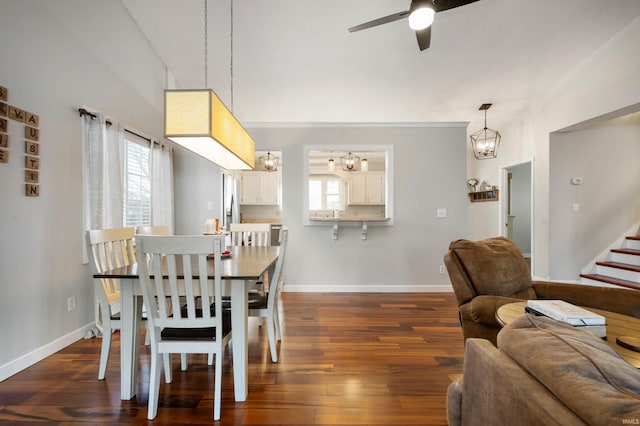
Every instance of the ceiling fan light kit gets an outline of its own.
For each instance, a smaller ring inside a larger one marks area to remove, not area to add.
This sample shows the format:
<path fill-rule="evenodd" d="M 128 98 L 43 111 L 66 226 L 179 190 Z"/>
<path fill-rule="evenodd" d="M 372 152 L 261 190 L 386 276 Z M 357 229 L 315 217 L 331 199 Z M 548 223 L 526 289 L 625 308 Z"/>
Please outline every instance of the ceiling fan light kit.
<path fill-rule="evenodd" d="M 433 22 L 435 14 L 434 6 L 430 0 L 412 1 L 409 13 L 408 20 L 410 28 L 414 30 L 422 30 L 430 26 Z"/>
<path fill-rule="evenodd" d="M 444 11 L 473 3 L 480 0 L 412 0 L 410 6 L 409 10 L 396 13 L 369 21 L 359 25 L 349 28 L 349 32 L 354 32 L 374 27 L 396 21 L 401 19 L 408 18 L 410 28 L 414 30 L 420 51 L 426 50 L 430 47 L 431 33 L 431 24 L 433 23 L 435 13 Z"/>
<path fill-rule="evenodd" d="M 496 158 L 501 138 L 500 133 L 496 130 L 487 128 L 486 121 L 486 112 L 493 104 L 482 104 L 479 109 L 485 113 L 485 123 L 484 128 L 474 133 L 470 136 L 474 157 L 479 160 Z"/>

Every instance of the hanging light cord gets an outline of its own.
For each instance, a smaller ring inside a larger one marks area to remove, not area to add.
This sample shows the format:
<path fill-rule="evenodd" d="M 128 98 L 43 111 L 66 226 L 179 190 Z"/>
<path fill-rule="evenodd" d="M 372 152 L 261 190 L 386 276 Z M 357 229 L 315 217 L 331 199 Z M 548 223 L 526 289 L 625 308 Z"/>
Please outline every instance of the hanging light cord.
<path fill-rule="evenodd" d="M 233 4 L 233 0 L 230 0 L 230 110 L 233 115 L 234 108 L 234 95 L 233 84 L 234 78 L 233 45 L 234 23 Z"/>
<path fill-rule="evenodd" d="M 208 1 L 204 0 L 204 80 L 205 88 L 208 88 L 208 6 Z"/>

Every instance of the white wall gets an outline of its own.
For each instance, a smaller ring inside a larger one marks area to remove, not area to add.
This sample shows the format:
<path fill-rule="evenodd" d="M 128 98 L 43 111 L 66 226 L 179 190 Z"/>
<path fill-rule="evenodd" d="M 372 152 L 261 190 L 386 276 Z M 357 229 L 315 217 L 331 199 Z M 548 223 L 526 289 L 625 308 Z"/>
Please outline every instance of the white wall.
<path fill-rule="evenodd" d="M 640 157 L 640 113 L 635 113 L 584 129 L 570 132 L 560 132 L 552 134 L 550 148 L 550 232 L 553 237 L 550 241 L 550 252 L 563 255 L 550 257 L 550 275 L 557 279 L 577 280 L 583 268 L 619 236 L 629 229 L 630 224 L 636 223 L 640 218 L 640 168 L 638 164 Z M 575 177 L 582 178 L 582 185 L 571 185 L 570 180 Z M 579 204 L 579 212 L 573 212 L 573 204 Z"/>
<path fill-rule="evenodd" d="M 450 241 L 467 236 L 465 221 L 468 206 L 465 181 L 465 127 L 460 125 L 416 126 L 315 126 L 295 127 L 253 127 L 249 129 L 259 149 L 281 150 L 283 154 L 283 224 L 290 228 L 285 283 L 286 291 L 438 291 L 451 289 L 447 275 L 438 273 Z M 369 227 L 367 241 L 361 241 L 361 227 L 340 227 L 338 240 L 333 241 L 331 226 L 303 226 L 303 145 L 336 145 L 355 144 L 380 145 L 393 144 L 395 161 L 394 191 L 394 227 Z M 436 208 L 447 208 L 449 217 L 442 219 L 436 218 Z"/>
<path fill-rule="evenodd" d="M 10 146 L 10 163 L 0 165 L 0 234 L 3 242 L 0 259 L 0 379 L 76 340 L 94 319 L 93 287 L 89 280 L 89 266 L 82 264 L 81 124 L 77 109 L 84 103 L 151 136 L 162 136 L 162 91 L 164 84 L 164 68 L 119 1 L 58 0 L 54 2 L 27 0 L 16 1 L 0 0 L 0 60 L 1 64 L 0 85 L 9 89 L 9 104 L 40 115 L 40 197 L 24 197 L 24 128 L 19 123 L 9 120 Z M 77 297 L 77 310 L 67 313 L 67 297 Z"/>
<path fill-rule="evenodd" d="M 636 18 L 632 23 L 617 34 L 549 91 L 545 97 L 528 111 L 524 112 L 521 119 L 513 121 L 503 129 L 499 129 L 503 136 L 498 159 L 478 161 L 470 158 L 468 164 L 468 176 L 479 176 L 496 182 L 501 165 L 515 164 L 534 159 L 534 271 L 534 275 L 543 278 L 556 278 L 550 275 L 549 260 L 552 256 L 560 261 L 566 256 L 566 248 L 557 252 L 550 252 L 550 241 L 556 237 L 551 235 L 549 225 L 551 220 L 549 198 L 549 138 L 551 133 L 590 120 L 633 112 L 639 109 L 640 95 L 640 58 L 636 53 L 640 44 L 640 18 Z M 496 203 L 483 203 L 482 209 L 471 209 L 469 217 L 470 237 L 476 239 L 494 235 L 498 232 L 499 209 Z M 472 132 L 477 129 L 468 129 Z"/>

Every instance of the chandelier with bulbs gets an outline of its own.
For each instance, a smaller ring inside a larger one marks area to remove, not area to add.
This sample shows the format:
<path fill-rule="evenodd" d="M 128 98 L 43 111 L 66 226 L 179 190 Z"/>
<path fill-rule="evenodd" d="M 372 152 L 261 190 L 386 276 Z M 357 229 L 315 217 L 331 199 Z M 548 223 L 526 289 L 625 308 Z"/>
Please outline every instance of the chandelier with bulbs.
<path fill-rule="evenodd" d="M 485 123 L 484 128 L 470 135 L 473 152 L 476 159 L 487 159 L 496 158 L 501 138 L 500 133 L 496 130 L 487 128 L 486 121 L 486 112 L 493 104 L 482 104 L 479 109 L 485 113 Z"/>

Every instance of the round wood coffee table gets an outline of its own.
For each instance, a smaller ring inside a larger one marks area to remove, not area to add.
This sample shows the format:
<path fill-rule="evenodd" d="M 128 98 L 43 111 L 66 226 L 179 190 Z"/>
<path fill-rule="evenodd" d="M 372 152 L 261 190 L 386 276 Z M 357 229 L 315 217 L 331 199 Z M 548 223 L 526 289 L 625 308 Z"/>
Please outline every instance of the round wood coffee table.
<path fill-rule="evenodd" d="M 636 339 L 640 338 L 640 319 L 616 313 L 588 307 L 584 308 L 605 317 L 607 335 L 605 342 L 618 353 L 628 362 L 636 368 L 640 368 L 640 352 L 635 351 L 617 343 L 618 338 L 621 338 L 623 345 L 630 337 L 632 342 Z M 525 314 L 526 301 L 516 302 L 503 305 L 496 312 L 496 318 L 498 322 L 504 326 Z"/>

